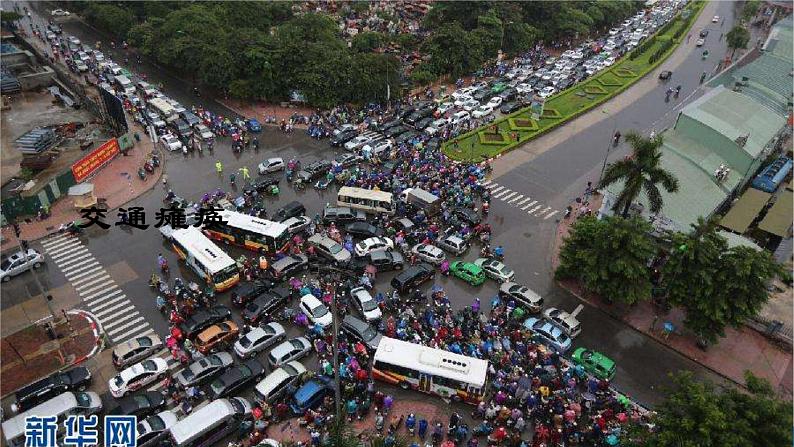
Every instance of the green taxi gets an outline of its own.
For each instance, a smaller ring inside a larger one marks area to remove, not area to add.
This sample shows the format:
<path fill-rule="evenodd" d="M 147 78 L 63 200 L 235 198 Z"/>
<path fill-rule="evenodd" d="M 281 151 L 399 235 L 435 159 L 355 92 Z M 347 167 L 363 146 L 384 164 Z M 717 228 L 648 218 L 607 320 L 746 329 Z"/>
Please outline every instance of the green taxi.
<path fill-rule="evenodd" d="M 450 272 L 455 276 L 474 286 L 478 286 L 484 283 L 485 277 L 483 270 L 478 266 L 473 263 L 459 261 L 455 261 L 450 264 Z"/>
<path fill-rule="evenodd" d="M 599 352 L 580 347 L 575 350 L 572 355 L 573 363 L 583 366 L 586 371 L 600 379 L 610 380 L 614 377 L 616 370 L 616 366 L 614 361 Z"/>
<path fill-rule="evenodd" d="M 507 89 L 508 85 L 504 83 L 500 82 L 496 82 L 491 88 L 491 92 L 494 94 L 498 94 L 502 92 Z"/>

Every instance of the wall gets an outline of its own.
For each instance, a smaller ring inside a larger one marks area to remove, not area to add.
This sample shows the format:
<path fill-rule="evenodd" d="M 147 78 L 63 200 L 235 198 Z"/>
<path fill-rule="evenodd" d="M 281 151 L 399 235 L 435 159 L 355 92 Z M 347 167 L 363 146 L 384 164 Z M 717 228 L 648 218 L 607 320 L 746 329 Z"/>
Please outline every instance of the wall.
<path fill-rule="evenodd" d="M 24 91 L 37 89 L 41 87 L 47 87 L 54 84 L 55 72 L 49 67 L 39 67 L 40 72 L 17 76 L 18 81 L 22 90 Z"/>

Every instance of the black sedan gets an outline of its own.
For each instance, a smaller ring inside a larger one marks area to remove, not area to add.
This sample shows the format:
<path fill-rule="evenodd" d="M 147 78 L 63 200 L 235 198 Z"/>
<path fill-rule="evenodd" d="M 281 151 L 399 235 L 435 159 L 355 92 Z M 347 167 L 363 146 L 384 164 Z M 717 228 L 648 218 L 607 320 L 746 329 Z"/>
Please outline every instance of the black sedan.
<path fill-rule="evenodd" d="M 262 379 L 266 374 L 265 367 L 257 359 L 251 359 L 241 364 L 236 364 L 224 373 L 210 384 L 210 393 L 213 399 L 221 398 L 233 393 L 243 387 L 258 381 Z"/>
<path fill-rule="evenodd" d="M 346 225 L 345 229 L 346 233 L 356 237 L 366 238 L 383 236 L 383 230 L 373 225 L 366 222 L 354 222 Z"/>
<path fill-rule="evenodd" d="M 659 75 L 659 79 L 662 80 L 669 80 L 672 76 L 672 72 L 668 70 L 664 70 L 666 71 L 662 71 Z"/>
<path fill-rule="evenodd" d="M 499 109 L 501 113 L 505 114 L 509 114 L 514 112 L 520 109 L 521 108 L 521 104 L 517 102 L 507 102 L 502 105 Z"/>
<path fill-rule="evenodd" d="M 257 192 L 262 193 L 266 191 L 270 187 L 274 185 L 278 185 L 280 179 L 275 177 L 271 178 L 266 178 L 258 180 L 252 183 L 251 186 L 244 189 L 244 193 L 249 193 L 249 189 L 255 189 Z"/>
<path fill-rule="evenodd" d="M 395 139 L 395 143 L 399 145 L 400 144 L 407 143 L 408 141 L 417 137 L 420 135 L 418 132 L 412 130 L 401 134 L 397 137 Z"/>
<path fill-rule="evenodd" d="M 231 310 L 227 307 L 222 305 L 216 305 L 209 309 L 199 309 L 194 314 L 187 318 L 185 320 L 180 326 L 182 331 L 187 338 L 191 338 L 206 328 L 212 325 L 230 318 L 231 314 Z"/>
<path fill-rule="evenodd" d="M 393 278 L 390 285 L 400 293 L 403 293 L 413 288 L 418 286 L 424 282 L 432 279 L 435 274 L 435 270 L 430 264 L 424 263 L 420 263 L 405 270 Z"/>
<path fill-rule="evenodd" d="M 243 320 L 250 324 L 255 324 L 264 316 L 270 314 L 286 303 L 290 295 L 289 290 L 285 287 L 278 287 L 264 293 L 255 299 L 245 307 L 242 313 Z"/>
<path fill-rule="evenodd" d="M 164 407 L 166 402 L 164 397 L 160 392 L 154 391 L 149 391 L 144 393 L 127 396 L 117 401 L 117 405 L 108 412 L 108 415 L 112 415 L 135 416 L 140 419 L 155 413 Z"/>
<path fill-rule="evenodd" d="M 404 265 L 404 258 L 398 251 L 376 250 L 363 257 L 357 257 L 352 260 L 351 267 L 354 271 L 361 272 L 365 270 L 367 265 L 371 265 L 375 267 L 378 272 L 382 272 L 394 270 L 402 270 Z"/>
<path fill-rule="evenodd" d="M 30 384 L 18 390 L 15 394 L 15 402 L 11 407 L 13 412 L 19 412 L 24 411 L 61 394 L 68 391 L 81 391 L 87 388 L 91 382 L 91 372 L 85 367 L 80 366 L 64 371 L 55 373 L 47 377 Z"/>
<path fill-rule="evenodd" d="M 399 135 L 408 131 L 409 130 L 407 127 L 400 125 L 401 126 L 396 126 L 385 130 L 381 133 L 387 138 L 393 138 Z"/>
<path fill-rule="evenodd" d="M 475 226 L 481 222 L 481 215 L 473 210 L 474 209 L 460 207 L 456 207 L 453 211 L 454 215 L 471 226 Z"/>
<path fill-rule="evenodd" d="M 356 130 L 348 130 L 340 133 L 331 138 L 330 142 L 331 146 L 338 147 L 351 140 L 359 134 Z"/>
<path fill-rule="evenodd" d="M 231 300 L 232 304 L 239 307 L 243 306 L 255 299 L 256 297 L 273 288 L 275 284 L 271 281 L 263 280 L 258 280 L 248 283 L 239 285 L 233 293 L 232 291 Z"/>

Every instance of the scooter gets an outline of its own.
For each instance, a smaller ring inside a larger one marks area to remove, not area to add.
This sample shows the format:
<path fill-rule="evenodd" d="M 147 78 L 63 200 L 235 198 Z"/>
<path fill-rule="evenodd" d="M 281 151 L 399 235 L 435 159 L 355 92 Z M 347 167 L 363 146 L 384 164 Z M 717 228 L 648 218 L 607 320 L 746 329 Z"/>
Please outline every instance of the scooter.
<path fill-rule="evenodd" d="M 146 172 L 144 168 L 143 167 L 139 167 L 137 173 L 138 175 L 141 180 L 145 180 L 146 178 Z"/>

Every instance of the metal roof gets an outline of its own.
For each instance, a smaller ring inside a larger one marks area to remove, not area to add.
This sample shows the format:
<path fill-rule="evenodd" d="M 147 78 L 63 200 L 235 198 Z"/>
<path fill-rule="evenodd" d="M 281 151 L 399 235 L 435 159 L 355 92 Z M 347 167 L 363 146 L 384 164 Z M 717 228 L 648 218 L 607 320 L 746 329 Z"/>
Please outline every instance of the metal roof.
<path fill-rule="evenodd" d="M 720 221 L 721 226 L 738 234 L 743 234 L 753 222 L 770 199 L 771 194 L 752 188 L 748 188 L 734 204 L 727 214 Z"/>
<path fill-rule="evenodd" d="M 762 230 L 775 235 L 783 237 L 788 236 L 792 225 L 792 214 L 794 211 L 793 195 L 792 190 L 787 188 L 778 196 L 777 200 L 767 213 L 763 220 L 760 222 L 758 227 Z"/>

